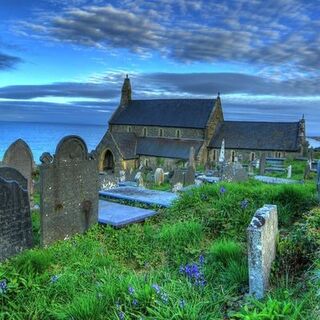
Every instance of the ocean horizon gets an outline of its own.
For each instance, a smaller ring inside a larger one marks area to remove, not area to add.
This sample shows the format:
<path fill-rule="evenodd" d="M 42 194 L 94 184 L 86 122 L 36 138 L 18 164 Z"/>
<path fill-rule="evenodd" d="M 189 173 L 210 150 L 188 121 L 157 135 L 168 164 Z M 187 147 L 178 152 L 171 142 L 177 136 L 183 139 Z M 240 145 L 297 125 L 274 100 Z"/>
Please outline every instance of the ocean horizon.
<path fill-rule="evenodd" d="M 62 138 L 68 135 L 76 135 L 81 137 L 86 143 L 89 151 L 94 150 L 107 130 L 108 126 L 107 124 L 103 125 L 81 124 L 57 123 L 29 122 L 22 122 L 0 121 L 0 160 L 2 160 L 5 152 L 10 145 L 19 138 L 23 139 L 30 147 L 33 154 L 34 160 L 37 164 L 41 162 L 39 159 L 43 152 L 49 152 L 54 155 L 57 144 Z"/>

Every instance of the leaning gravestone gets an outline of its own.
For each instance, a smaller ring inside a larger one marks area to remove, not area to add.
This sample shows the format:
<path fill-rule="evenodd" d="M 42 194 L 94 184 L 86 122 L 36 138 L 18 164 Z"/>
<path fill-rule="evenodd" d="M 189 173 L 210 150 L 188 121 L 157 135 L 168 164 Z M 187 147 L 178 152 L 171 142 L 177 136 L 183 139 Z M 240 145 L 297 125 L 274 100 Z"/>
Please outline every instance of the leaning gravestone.
<path fill-rule="evenodd" d="M 39 159 L 42 163 L 40 167 L 40 180 L 41 202 L 40 208 L 41 222 L 41 239 L 42 245 L 47 245 L 57 240 L 65 239 L 77 233 L 84 233 L 90 226 L 98 221 L 98 192 L 99 186 L 97 161 L 92 154 L 88 154 L 86 143 L 80 137 L 74 136 L 68 136 L 59 141 L 54 158 L 46 153 Z"/>
<path fill-rule="evenodd" d="M 164 183 L 164 172 L 162 168 L 157 168 L 155 171 L 154 177 L 154 181 L 156 185 L 160 185 Z"/>
<path fill-rule="evenodd" d="M 6 168 L 8 169 L 1 168 L 0 178 L 0 262 L 18 253 L 27 248 L 31 248 L 33 244 L 32 231 L 32 226 L 28 193 L 26 188 L 27 184 L 27 180 L 16 170 L 12 168 Z M 8 175 L 15 178 L 15 180 L 9 179 L 11 180 L 4 179 L 1 175 L 2 174 L 7 177 Z"/>
<path fill-rule="evenodd" d="M 25 141 L 21 139 L 19 139 L 12 143 L 6 151 L 3 158 L 3 165 L 10 167 L 17 169 L 27 180 L 28 184 L 28 189 L 29 195 L 33 193 L 32 173 L 33 171 L 34 162 L 32 153 L 29 147 Z"/>
<path fill-rule="evenodd" d="M 278 223 L 277 206 L 273 205 L 266 205 L 262 208 L 258 209 L 253 217 L 247 230 L 248 246 L 249 285 L 249 289 L 250 293 L 259 299 L 263 298 L 266 291 L 269 285 L 269 279 L 272 263 L 274 261 L 276 253 L 276 242 L 278 231 Z"/>

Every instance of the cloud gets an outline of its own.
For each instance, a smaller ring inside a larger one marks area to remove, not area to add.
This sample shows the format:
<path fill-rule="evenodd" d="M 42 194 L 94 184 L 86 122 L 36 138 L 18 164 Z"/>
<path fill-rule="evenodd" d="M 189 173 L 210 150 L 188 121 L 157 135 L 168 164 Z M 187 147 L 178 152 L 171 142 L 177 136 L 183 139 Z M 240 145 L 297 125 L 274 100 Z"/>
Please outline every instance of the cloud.
<path fill-rule="evenodd" d="M 46 97 L 72 97 L 76 98 L 80 97 L 85 98 L 108 99 L 118 97 L 120 92 L 111 86 L 107 87 L 102 84 L 68 82 L 65 83 L 57 83 L 42 85 L 21 85 L 1 87 L 0 90 L 0 98 L 7 99 L 13 99 L 20 100 L 37 98 Z"/>
<path fill-rule="evenodd" d="M 10 69 L 16 66 L 16 64 L 17 64 L 22 61 L 20 58 L 13 56 L 0 52 L 0 71 Z"/>

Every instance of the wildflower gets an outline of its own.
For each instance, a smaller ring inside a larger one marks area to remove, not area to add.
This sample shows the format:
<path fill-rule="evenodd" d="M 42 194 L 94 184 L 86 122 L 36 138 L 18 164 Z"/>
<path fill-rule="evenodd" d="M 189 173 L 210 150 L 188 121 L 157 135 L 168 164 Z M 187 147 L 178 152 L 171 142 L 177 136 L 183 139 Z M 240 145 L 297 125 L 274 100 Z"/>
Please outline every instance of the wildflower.
<path fill-rule="evenodd" d="M 249 203 L 250 202 L 246 199 L 244 199 L 241 203 L 241 207 L 242 209 L 246 209 L 248 207 Z"/>
<path fill-rule="evenodd" d="M 133 299 L 132 304 L 134 305 L 132 306 L 137 306 L 138 304 L 138 300 L 137 299 Z"/>
<path fill-rule="evenodd" d="M 55 276 L 52 276 L 50 281 L 52 282 L 50 283 L 56 283 L 59 278 L 59 276 L 58 275 L 54 275 Z"/>
<path fill-rule="evenodd" d="M 118 313 L 118 315 L 120 320 L 124 320 L 125 318 L 125 313 L 121 311 Z"/>
<path fill-rule="evenodd" d="M 202 265 L 199 266 L 199 265 L 195 263 L 193 264 L 188 264 L 184 267 L 180 267 L 180 272 L 186 276 L 189 280 L 197 286 L 203 287 L 206 285 L 206 281 L 203 273 L 201 269 L 201 267 Z M 204 263 L 204 258 L 201 258 L 202 263 Z"/>
<path fill-rule="evenodd" d="M 0 283 L 0 294 L 2 294 L 6 293 L 7 289 L 7 282 L 4 278 L 4 280 L 1 280 Z"/>
<path fill-rule="evenodd" d="M 168 294 L 167 294 L 164 292 L 162 292 L 160 296 L 161 300 L 165 303 L 168 303 Z"/>
<path fill-rule="evenodd" d="M 199 262 L 201 266 L 204 265 L 205 261 L 205 259 L 204 255 L 200 255 L 199 258 Z"/>
<path fill-rule="evenodd" d="M 135 293 L 135 289 L 133 287 L 129 287 L 128 290 L 130 295 L 133 295 Z"/>
<path fill-rule="evenodd" d="M 186 303 L 184 299 L 180 299 L 179 302 L 179 306 L 180 308 L 184 308 L 186 305 Z"/>
<path fill-rule="evenodd" d="M 159 285 L 155 284 L 153 284 L 152 287 L 156 292 L 158 295 L 160 293 L 161 289 Z"/>
<path fill-rule="evenodd" d="M 223 194 L 227 192 L 225 191 L 227 191 L 225 187 L 222 186 L 220 189 L 220 193 Z"/>

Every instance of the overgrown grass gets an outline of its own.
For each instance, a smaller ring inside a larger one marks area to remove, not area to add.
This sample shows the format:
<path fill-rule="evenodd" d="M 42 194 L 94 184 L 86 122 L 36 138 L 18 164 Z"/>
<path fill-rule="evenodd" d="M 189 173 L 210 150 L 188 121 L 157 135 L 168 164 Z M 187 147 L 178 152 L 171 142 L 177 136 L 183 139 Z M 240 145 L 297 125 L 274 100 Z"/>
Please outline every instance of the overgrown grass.
<path fill-rule="evenodd" d="M 185 319 L 317 319 L 317 301 L 314 297 L 316 280 L 320 264 L 315 253 L 319 245 L 317 234 L 320 227 L 317 210 L 308 213 L 315 204 L 315 187 L 311 182 L 304 185 L 273 186 L 251 181 L 246 183 L 232 184 L 206 185 L 187 192 L 170 209 L 160 210 L 159 215 L 143 223 L 120 229 L 97 225 L 93 227 L 84 235 L 77 235 L 66 241 L 60 241 L 47 248 L 37 248 L 25 252 L 0 265 L 0 280 L 6 280 L 7 287 L 0 295 L 0 319 Z M 278 208 L 281 233 L 278 258 L 273 271 L 271 293 L 264 301 L 246 300 L 244 294 L 248 288 L 246 245 L 246 229 L 255 210 L 266 203 L 276 204 Z M 34 231 L 38 237 L 39 224 L 38 213 L 33 213 Z M 308 257 L 300 264 L 299 270 L 290 266 L 298 261 L 291 259 L 298 257 Z"/>

